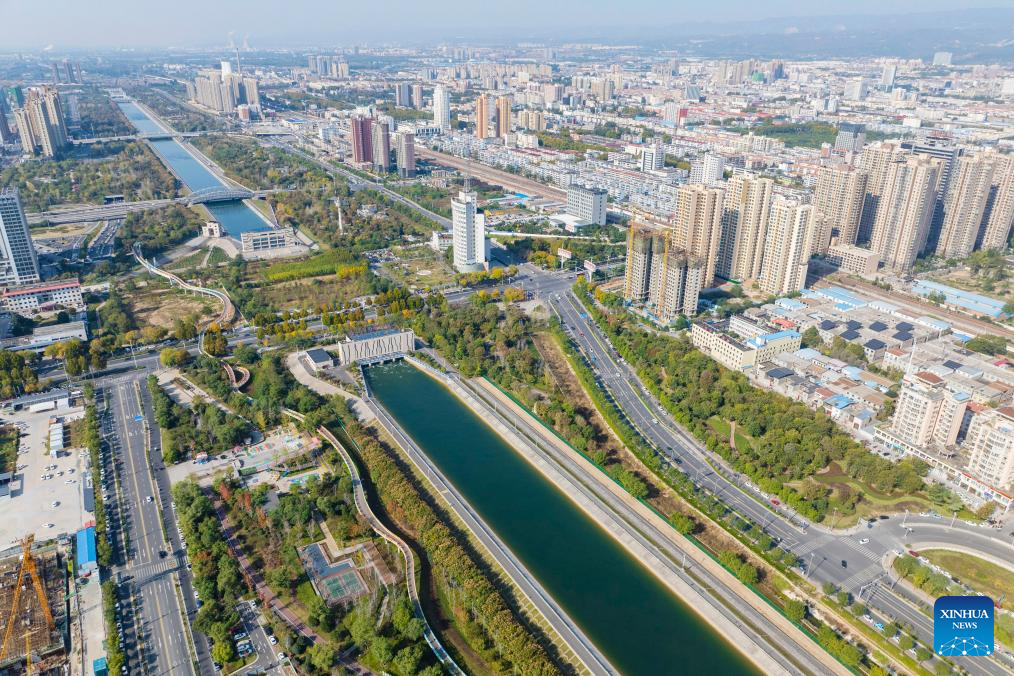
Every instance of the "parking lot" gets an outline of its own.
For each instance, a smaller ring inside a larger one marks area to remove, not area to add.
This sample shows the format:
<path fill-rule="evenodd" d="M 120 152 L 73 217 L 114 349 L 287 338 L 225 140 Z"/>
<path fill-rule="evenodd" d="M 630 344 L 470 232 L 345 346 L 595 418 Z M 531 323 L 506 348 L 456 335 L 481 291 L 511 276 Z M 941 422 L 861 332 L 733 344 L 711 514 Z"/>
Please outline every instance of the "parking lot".
<path fill-rule="evenodd" d="M 242 631 L 234 633 L 233 638 L 240 656 L 256 658 L 251 662 L 239 673 L 282 673 L 278 668 L 280 664 L 278 657 L 280 650 L 274 637 L 266 632 L 259 619 L 259 611 L 254 602 L 244 602 L 237 605 L 236 610 L 240 617 L 243 627 Z"/>
<path fill-rule="evenodd" d="M 87 480 L 89 461 L 86 450 L 69 446 L 55 457 L 50 456 L 47 442 L 50 420 L 56 418 L 66 424 L 84 417 L 84 408 L 76 407 L 40 412 L 19 412 L 3 416 L 3 422 L 17 425 L 21 431 L 14 479 L 11 485 L 11 495 L 3 506 L 4 519 L 0 519 L 0 546 L 6 546 L 30 533 L 35 533 L 38 540 L 46 540 L 62 534 L 72 535 L 95 516 L 86 510 L 82 483 Z"/>

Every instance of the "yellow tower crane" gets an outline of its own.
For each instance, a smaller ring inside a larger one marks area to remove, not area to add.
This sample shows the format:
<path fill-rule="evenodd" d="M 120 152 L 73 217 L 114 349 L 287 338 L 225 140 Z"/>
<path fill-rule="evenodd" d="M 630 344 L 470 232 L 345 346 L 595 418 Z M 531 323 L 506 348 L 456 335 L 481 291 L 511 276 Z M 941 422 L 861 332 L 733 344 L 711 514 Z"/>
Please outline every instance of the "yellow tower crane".
<path fill-rule="evenodd" d="M 55 623 L 46 596 L 45 591 L 34 560 L 31 553 L 31 547 L 34 541 L 34 535 L 29 535 L 21 541 L 22 549 L 22 559 L 16 582 L 13 602 L 9 612 L 7 624 L 0 649 L 0 661 L 6 657 L 8 647 L 18 612 L 22 586 L 27 575 L 31 577 L 39 603 L 45 615 L 50 632 L 55 629 Z M 30 654 L 27 658 L 30 664 Z M 26 635 L 26 646 L 28 640 Z"/>

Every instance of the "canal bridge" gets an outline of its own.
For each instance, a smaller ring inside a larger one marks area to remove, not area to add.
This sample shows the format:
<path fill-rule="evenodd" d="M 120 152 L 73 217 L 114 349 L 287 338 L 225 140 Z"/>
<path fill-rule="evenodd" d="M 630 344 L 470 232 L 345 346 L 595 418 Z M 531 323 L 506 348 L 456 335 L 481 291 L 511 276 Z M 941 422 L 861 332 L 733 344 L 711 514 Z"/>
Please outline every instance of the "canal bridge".
<path fill-rule="evenodd" d="M 185 204 L 188 206 L 218 202 L 232 201 L 249 199 L 256 196 L 255 192 L 245 188 L 222 186 L 213 186 L 194 191 L 185 197 Z"/>

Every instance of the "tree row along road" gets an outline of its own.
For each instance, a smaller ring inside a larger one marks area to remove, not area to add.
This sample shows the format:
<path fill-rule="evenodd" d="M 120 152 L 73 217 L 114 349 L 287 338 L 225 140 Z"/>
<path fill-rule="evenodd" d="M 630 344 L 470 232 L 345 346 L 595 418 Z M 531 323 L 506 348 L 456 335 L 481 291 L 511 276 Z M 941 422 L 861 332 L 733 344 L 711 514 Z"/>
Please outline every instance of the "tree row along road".
<path fill-rule="evenodd" d="M 345 447 L 326 427 L 320 426 L 316 431 L 339 452 L 352 480 L 355 504 L 359 512 L 364 516 L 371 528 L 383 538 L 395 546 L 403 556 L 406 567 L 406 579 L 408 594 L 416 614 L 423 622 L 425 626 L 424 636 L 431 649 L 446 669 L 456 676 L 465 674 L 443 647 L 424 614 L 420 600 L 417 586 L 415 556 L 414 551 L 398 536 L 385 525 L 374 513 L 367 499 L 357 466 Z M 289 409 L 284 409 L 284 413 L 298 421 L 303 422 L 305 416 Z"/>
<path fill-rule="evenodd" d="M 709 453 L 692 435 L 673 421 L 649 393 L 630 364 L 618 362 L 601 330 L 570 290 L 551 297 L 549 303 L 589 362 L 599 381 L 634 428 L 674 468 L 687 474 L 700 486 L 710 491 L 732 509 L 757 524 L 805 562 L 807 576 L 818 584 L 826 581 L 857 595 L 865 588 L 867 592 L 862 601 L 890 618 L 913 625 L 917 637 L 925 644 L 932 645 L 932 634 L 925 625 L 926 617 L 918 607 L 898 597 L 900 587 L 892 591 L 884 588 L 883 556 L 890 550 L 903 549 L 926 529 L 934 530 L 934 539 L 997 551 L 1009 551 L 1010 545 L 959 521 L 952 527 L 943 527 L 939 521 L 927 517 L 907 516 L 907 527 L 916 529 L 914 534 L 907 532 L 900 517 L 880 522 L 872 529 L 836 531 L 810 525 L 796 516 L 764 504 L 744 486 L 748 481 L 723 468 L 723 462 Z M 993 659 L 954 658 L 954 662 L 972 674 L 1007 674 L 1006 668 Z M 852 567 L 839 566 L 840 561 L 852 562 Z M 860 536 L 870 542 L 860 544 Z"/>

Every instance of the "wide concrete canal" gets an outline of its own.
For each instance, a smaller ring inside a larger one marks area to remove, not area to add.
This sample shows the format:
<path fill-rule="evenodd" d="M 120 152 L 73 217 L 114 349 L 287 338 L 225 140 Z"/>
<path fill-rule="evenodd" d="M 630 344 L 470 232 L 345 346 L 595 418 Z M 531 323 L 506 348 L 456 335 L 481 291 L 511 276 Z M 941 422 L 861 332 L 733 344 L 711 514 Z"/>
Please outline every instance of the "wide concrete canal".
<path fill-rule="evenodd" d="M 373 395 L 427 454 L 467 500 L 614 665 L 624 674 L 696 673 L 731 674 L 755 673 L 753 666 L 717 634 L 526 461 L 445 387 L 405 362 L 368 367 L 366 373 Z"/>
<path fill-rule="evenodd" d="M 189 152 L 182 144 L 171 138 L 153 138 L 148 141 L 165 162 L 192 192 L 207 188 L 230 187 Z M 244 202 L 236 200 L 204 205 L 230 236 L 239 239 L 242 232 L 269 230 L 271 225 Z M 164 134 L 165 130 L 132 101 L 117 101 L 118 106 L 141 134 Z"/>

